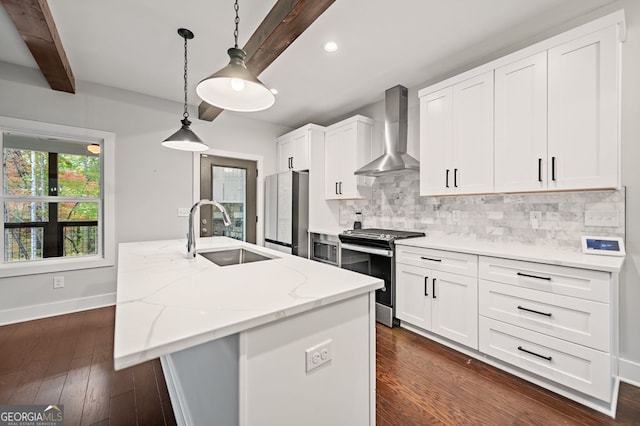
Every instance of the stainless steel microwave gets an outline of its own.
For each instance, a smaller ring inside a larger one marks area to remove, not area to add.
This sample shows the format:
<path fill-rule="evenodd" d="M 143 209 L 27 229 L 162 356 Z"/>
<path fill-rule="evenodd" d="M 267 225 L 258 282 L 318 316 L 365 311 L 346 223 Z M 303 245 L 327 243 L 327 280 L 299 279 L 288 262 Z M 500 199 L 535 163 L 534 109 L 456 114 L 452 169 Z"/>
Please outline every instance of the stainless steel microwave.
<path fill-rule="evenodd" d="M 311 233 L 311 259 L 314 260 L 338 266 L 340 265 L 339 258 L 340 254 L 339 247 L 339 241 L 336 236 Z"/>

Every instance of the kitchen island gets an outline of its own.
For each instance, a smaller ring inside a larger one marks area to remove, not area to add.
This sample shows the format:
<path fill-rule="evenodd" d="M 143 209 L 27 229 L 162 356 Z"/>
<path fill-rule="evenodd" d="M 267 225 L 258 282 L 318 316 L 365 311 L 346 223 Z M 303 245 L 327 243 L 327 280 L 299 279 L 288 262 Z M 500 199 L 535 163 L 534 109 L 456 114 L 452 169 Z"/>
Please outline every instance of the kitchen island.
<path fill-rule="evenodd" d="M 178 424 L 241 425 L 274 424 L 339 424 L 375 424 L 375 290 L 383 286 L 381 280 L 223 237 L 200 238 L 197 244 L 199 253 L 244 247 L 269 259 L 247 263 L 219 266 L 201 255 L 187 260 L 184 239 L 120 244 L 119 251 L 114 356 L 115 369 L 121 369 L 160 357 Z"/>

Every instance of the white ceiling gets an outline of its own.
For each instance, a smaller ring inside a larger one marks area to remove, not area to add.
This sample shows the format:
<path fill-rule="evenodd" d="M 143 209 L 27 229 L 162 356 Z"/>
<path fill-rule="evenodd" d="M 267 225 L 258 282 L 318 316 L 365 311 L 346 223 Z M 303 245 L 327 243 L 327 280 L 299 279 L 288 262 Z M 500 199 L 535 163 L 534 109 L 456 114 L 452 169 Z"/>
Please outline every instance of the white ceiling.
<path fill-rule="evenodd" d="M 481 59 L 495 52 L 523 42 L 566 21 L 613 2 L 609 0 L 338 0 L 276 60 L 260 77 L 265 84 L 279 90 L 274 107 L 262 112 L 248 113 L 250 117 L 295 128 L 309 122 L 325 125 L 358 108 L 383 98 L 384 90 L 397 84 L 409 87 L 433 80 Z M 195 38 L 189 42 L 189 103 L 196 106 L 200 102 L 195 93 L 195 83 L 228 63 L 226 51 L 233 43 L 233 0 L 48 0 L 51 10 L 76 79 L 129 90 L 179 102 L 183 102 L 183 40 L 176 32 L 179 27 L 187 27 L 195 33 Z M 4 10 L 0 6 L 0 61 L 32 68 L 38 67 Z M 240 23 L 239 46 L 244 45 L 276 0 L 240 0 Z M 321 49 L 327 39 L 335 39 L 340 45 L 338 52 L 330 55 Z"/>

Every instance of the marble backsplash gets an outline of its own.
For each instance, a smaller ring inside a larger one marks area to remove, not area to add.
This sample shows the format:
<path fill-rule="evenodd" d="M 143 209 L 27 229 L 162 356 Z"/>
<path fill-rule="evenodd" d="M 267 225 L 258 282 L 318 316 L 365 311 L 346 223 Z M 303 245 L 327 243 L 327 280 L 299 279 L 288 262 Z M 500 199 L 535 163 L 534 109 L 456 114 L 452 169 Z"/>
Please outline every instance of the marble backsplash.
<path fill-rule="evenodd" d="M 482 195 L 423 197 L 419 195 L 419 174 L 397 174 L 375 178 L 368 199 L 340 201 L 340 226 L 345 229 L 352 228 L 357 211 L 361 211 L 363 227 L 397 229 L 418 230 L 434 236 L 447 235 L 493 241 L 524 243 L 576 251 L 580 251 L 580 238 L 584 235 L 625 237 L 625 190 L 616 190 Z M 618 219 L 607 222 L 607 226 L 585 226 L 585 215 L 600 217 L 606 213 Z M 542 212 L 537 229 L 531 225 L 530 211 Z"/>

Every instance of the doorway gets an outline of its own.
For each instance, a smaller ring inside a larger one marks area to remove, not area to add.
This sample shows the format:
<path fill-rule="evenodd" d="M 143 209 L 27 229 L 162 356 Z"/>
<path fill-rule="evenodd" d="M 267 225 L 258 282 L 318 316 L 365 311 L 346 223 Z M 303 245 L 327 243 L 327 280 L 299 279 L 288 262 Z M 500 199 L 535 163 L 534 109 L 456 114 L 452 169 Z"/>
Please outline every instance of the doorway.
<path fill-rule="evenodd" d="M 231 219 L 231 225 L 225 228 L 222 218 L 222 214 L 209 205 L 202 205 L 200 211 L 200 237 L 217 236 L 225 236 L 256 244 L 257 194 L 257 161 L 201 154 L 200 159 L 200 199 L 214 200 L 223 205 L 228 212 Z"/>

